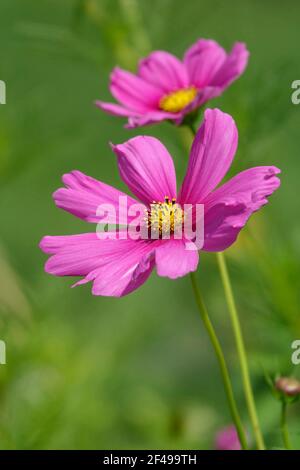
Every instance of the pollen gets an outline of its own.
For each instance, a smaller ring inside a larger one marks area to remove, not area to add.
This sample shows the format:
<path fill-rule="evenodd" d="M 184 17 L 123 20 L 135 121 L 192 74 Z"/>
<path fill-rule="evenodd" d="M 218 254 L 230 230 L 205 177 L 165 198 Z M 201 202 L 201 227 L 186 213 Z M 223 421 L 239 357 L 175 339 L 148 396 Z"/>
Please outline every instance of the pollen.
<path fill-rule="evenodd" d="M 150 209 L 146 211 L 146 215 L 145 220 L 147 224 L 148 229 L 155 235 L 155 234 L 161 237 L 168 234 L 172 234 L 176 232 L 182 226 L 184 218 L 184 213 L 179 204 L 177 204 L 175 198 L 171 199 L 167 196 L 164 198 L 164 202 L 159 202 L 153 201 L 150 205 Z"/>
<path fill-rule="evenodd" d="M 162 97 L 159 103 L 159 108 L 165 111 L 172 113 L 176 113 L 180 111 L 190 104 L 195 98 L 197 94 L 197 89 L 193 86 L 181 89 L 166 95 Z"/>

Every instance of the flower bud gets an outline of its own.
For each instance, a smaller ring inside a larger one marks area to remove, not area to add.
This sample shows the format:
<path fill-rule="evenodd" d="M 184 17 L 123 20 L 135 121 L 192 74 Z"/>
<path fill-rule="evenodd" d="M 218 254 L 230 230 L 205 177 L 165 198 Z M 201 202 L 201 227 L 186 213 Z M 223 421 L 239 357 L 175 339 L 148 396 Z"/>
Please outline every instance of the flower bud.
<path fill-rule="evenodd" d="M 285 377 L 279 377 L 275 382 L 275 387 L 277 390 L 281 392 L 285 395 L 289 397 L 295 397 L 299 395 L 300 395 L 300 383 L 297 379 L 293 378 Z"/>

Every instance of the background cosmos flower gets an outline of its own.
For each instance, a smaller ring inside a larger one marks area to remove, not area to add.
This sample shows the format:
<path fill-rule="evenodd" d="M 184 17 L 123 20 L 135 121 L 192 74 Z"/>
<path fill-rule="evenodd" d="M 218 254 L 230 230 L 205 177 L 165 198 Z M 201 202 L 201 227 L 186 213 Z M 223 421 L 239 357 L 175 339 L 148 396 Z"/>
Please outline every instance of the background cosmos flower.
<path fill-rule="evenodd" d="M 218 432 L 215 439 L 215 446 L 216 450 L 241 450 L 241 447 L 237 432 L 234 426 L 232 425 L 228 425 L 230 426 L 225 427 L 218 431 Z"/>
<path fill-rule="evenodd" d="M 191 150 L 186 174 L 180 190 L 177 195 L 175 170 L 172 158 L 160 141 L 152 137 L 142 136 L 133 138 L 123 144 L 112 146 L 117 157 L 120 176 L 131 191 L 145 206 L 145 212 L 153 201 L 176 200 L 178 204 L 204 204 L 205 217 L 204 224 L 204 251 L 223 251 L 232 244 L 252 213 L 267 203 L 267 196 L 271 195 L 281 184 L 276 175 L 281 171 L 273 166 L 259 166 L 241 172 L 221 186 L 215 189 L 228 171 L 236 151 L 238 139 L 237 129 L 233 118 L 217 109 L 206 109 L 204 120 L 195 137 Z M 131 292 L 144 283 L 155 266 L 159 276 L 164 276 L 174 279 L 196 270 L 199 258 L 198 250 L 191 251 L 186 250 L 186 239 L 153 240 L 111 239 L 101 240 L 95 232 L 68 236 L 45 236 L 39 245 L 44 252 L 51 255 L 45 266 L 46 272 L 59 276 L 80 276 L 84 277 L 76 285 L 93 281 L 92 294 L 108 296 L 122 296 Z M 78 171 L 63 176 L 65 186 L 54 193 L 54 198 L 56 205 L 89 222 L 96 223 L 100 220 L 96 213 L 99 204 L 107 203 L 114 204 L 117 211 L 119 197 L 126 195 L 116 189 L 83 174 Z M 137 201 L 128 196 L 128 208 Z"/>
<path fill-rule="evenodd" d="M 114 68 L 110 78 L 110 91 L 119 104 L 108 103 L 101 101 L 96 101 L 96 105 L 108 113 L 129 118 L 127 127 L 137 127 L 169 119 L 178 125 L 182 123 L 184 117 L 211 99 L 219 95 L 235 80 L 242 74 L 247 64 L 249 53 L 243 43 L 236 42 L 229 54 L 216 42 L 212 40 L 200 39 L 187 50 L 182 61 L 168 52 L 162 51 L 155 51 L 140 61 L 137 74 L 133 74 L 118 67 Z"/>

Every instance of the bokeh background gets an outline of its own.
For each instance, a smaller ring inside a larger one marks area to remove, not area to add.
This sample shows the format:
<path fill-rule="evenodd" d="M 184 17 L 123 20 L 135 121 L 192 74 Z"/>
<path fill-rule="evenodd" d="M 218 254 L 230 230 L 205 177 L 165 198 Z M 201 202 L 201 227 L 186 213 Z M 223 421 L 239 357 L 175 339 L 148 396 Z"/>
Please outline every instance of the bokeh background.
<path fill-rule="evenodd" d="M 291 342 L 300 337 L 299 285 L 300 276 L 299 147 L 300 106 L 291 104 L 291 82 L 300 78 L 299 53 L 299 26 L 300 4 L 293 0 L 227 0 L 118 0 L 0 0 L 0 78 L 7 84 L 7 104 L 0 106 L 0 337 L 7 344 L 7 365 L 0 365 L 0 449 L 96 448 L 100 449 L 167 448 L 213 448 L 215 432 L 230 420 L 215 358 L 197 313 L 188 277 L 174 282 L 153 275 L 140 290 L 122 299 L 92 297 L 89 286 L 70 289 L 73 279 L 51 277 L 42 271 L 46 256 L 37 249 L 41 236 L 85 232 L 92 227 L 55 207 L 50 194 L 61 185 L 62 173 L 77 169 L 122 189 L 115 160 L 107 142 L 120 143 L 136 134 L 144 133 L 160 137 L 174 157 L 178 174 L 182 177 L 185 169 L 189 134 L 168 124 L 131 131 L 123 129 L 124 121 L 104 114 L 92 105 L 95 98 L 109 100 L 108 77 L 115 64 L 134 70 L 139 58 L 153 49 L 165 49 L 180 56 L 199 37 L 214 38 L 229 50 L 236 39 L 247 43 L 251 57 L 246 73 L 220 97 L 210 104 L 232 114 L 238 123 L 240 142 L 232 173 L 253 165 L 275 164 L 282 169 L 282 187 L 260 213 L 255 215 L 234 246 L 226 252 L 243 326 L 260 420 L 269 446 L 282 447 L 279 429 L 280 406 L 270 392 L 265 376 L 280 373 L 300 376 L 300 369 L 291 365 Z M 232 333 L 214 254 L 202 254 L 197 276 L 227 356 L 239 405 L 245 422 L 249 428 Z M 292 405 L 288 416 L 293 446 L 300 447 L 299 407 Z"/>

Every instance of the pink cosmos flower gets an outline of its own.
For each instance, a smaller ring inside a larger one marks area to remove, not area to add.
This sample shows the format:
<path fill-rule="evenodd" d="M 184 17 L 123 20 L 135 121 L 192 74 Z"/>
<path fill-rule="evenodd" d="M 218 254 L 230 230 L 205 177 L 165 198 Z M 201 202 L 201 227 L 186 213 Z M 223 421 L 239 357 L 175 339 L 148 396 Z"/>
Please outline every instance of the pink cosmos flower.
<path fill-rule="evenodd" d="M 110 91 L 119 104 L 97 101 L 96 105 L 108 113 L 128 118 L 128 123 L 126 127 L 132 128 L 170 119 L 177 125 L 181 124 L 185 116 L 198 108 L 211 99 L 219 95 L 235 80 L 242 74 L 247 64 L 249 54 L 244 43 L 235 43 L 229 55 L 217 42 L 212 40 L 200 39 L 187 50 L 182 61 L 168 52 L 162 51 L 155 51 L 140 61 L 138 71 L 136 75 L 117 67 L 112 71 L 110 83 Z"/>
<path fill-rule="evenodd" d="M 120 176 L 131 191 L 144 206 L 150 225 L 154 222 L 156 209 L 169 210 L 171 203 L 174 219 L 184 204 L 203 204 L 205 216 L 204 221 L 204 251 L 222 251 L 229 247 L 235 240 L 252 213 L 267 203 L 267 198 L 281 185 L 277 175 L 281 171 L 273 166 L 263 166 L 251 168 L 238 174 L 221 186 L 215 189 L 227 172 L 231 164 L 237 148 L 238 135 L 235 123 L 231 116 L 216 109 L 207 109 L 204 116 L 204 122 L 196 134 L 191 150 L 186 175 L 178 194 L 176 188 L 176 176 L 172 158 L 160 141 L 152 137 L 142 136 L 133 138 L 123 144 L 112 146 L 117 157 Z M 100 239 L 95 232 L 65 236 L 46 236 L 41 241 L 40 246 L 43 251 L 51 256 L 45 266 L 46 272 L 59 276 L 79 276 L 84 277 L 77 284 L 93 281 L 92 294 L 97 295 L 121 297 L 135 290 L 145 282 L 155 266 L 158 275 L 175 279 L 196 270 L 199 258 L 198 250 L 186 250 L 187 241 L 184 237 L 179 240 L 171 236 L 169 240 L 160 237 L 156 239 L 122 239 L 119 232 L 115 239 Z M 54 199 L 57 206 L 88 222 L 97 223 L 100 217 L 97 213 L 97 207 L 104 203 L 113 204 L 118 212 L 120 196 L 127 198 L 128 211 L 137 201 L 118 190 L 77 171 L 62 176 L 65 187 L 54 192 Z M 163 231 L 164 215 L 159 221 L 159 230 Z"/>
<path fill-rule="evenodd" d="M 241 450 L 241 446 L 236 429 L 233 425 L 229 425 L 218 432 L 216 436 L 215 446 L 216 450 Z"/>

